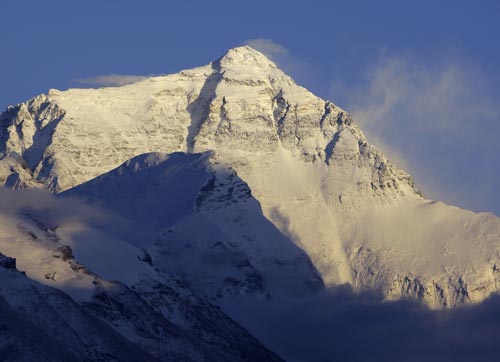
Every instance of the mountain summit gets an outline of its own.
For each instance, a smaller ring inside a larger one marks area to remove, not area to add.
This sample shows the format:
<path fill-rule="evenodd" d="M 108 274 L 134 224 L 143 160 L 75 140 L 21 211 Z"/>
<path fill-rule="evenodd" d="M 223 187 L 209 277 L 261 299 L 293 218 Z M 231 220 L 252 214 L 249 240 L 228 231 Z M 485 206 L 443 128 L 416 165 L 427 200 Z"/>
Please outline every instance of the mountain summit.
<path fill-rule="evenodd" d="M 249 46 L 243 46 L 230 49 L 219 59 L 215 62 L 221 63 L 221 67 L 229 67 L 233 65 L 240 67 L 259 68 L 260 70 L 269 69 L 277 69 L 276 64 L 260 52 Z"/>
<path fill-rule="evenodd" d="M 370 144 L 349 114 L 332 102 L 323 100 L 297 84 L 264 55 L 247 46 L 229 50 L 225 55 L 205 66 L 165 76 L 152 77 L 120 88 L 53 90 L 9 109 L 0 116 L 0 150 L 9 166 L 2 167 L 1 179 L 9 186 L 41 185 L 54 193 L 75 193 L 90 200 L 103 193 L 98 190 L 104 182 L 90 181 L 112 170 L 136 156 L 153 152 L 162 154 L 210 152 L 209 168 L 222 167 L 242 180 L 258 204 L 263 216 L 287 239 L 306 252 L 327 286 L 349 283 L 356 289 L 372 288 L 382 291 L 387 298 L 409 296 L 420 299 L 435 307 L 451 306 L 480 301 L 498 289 L 500 256 L 500 219 L 490 214 L 477 214 L 423 198 L 409 174 L 395 165 L 378 149 Z M 162 207 L 168 209 L 168 202 L 148 194 L 149 205 L 161 214 Z M 166 218 L 161 226 L 167 231 L 170 226 Z M 138 223 L 137 215 L 124 215 Z M 245 233 L 234 238 L 242 241 Z M 307 265 L 306 259 L 301 259 L 300 265 Z M 23 182 L 12 182 L 22 176 Z M 265 243 L 265 235 L 257 242 Z M 172 240 L 163 233 L 163 240 Z M 161 177 L 157 183 L 167 182 Z M 122 172 L 117 169 L 113 177 Z"/>

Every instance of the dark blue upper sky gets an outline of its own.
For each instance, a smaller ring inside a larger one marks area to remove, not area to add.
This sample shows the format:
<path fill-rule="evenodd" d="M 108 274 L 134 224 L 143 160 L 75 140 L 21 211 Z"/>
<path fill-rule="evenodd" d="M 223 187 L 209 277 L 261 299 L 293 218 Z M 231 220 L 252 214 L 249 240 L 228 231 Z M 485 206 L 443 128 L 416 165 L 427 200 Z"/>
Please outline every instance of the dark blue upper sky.
<path fill-rule="evenodd" d="M 332 100 L 357 116 L 368 135 L 414 175 L 426 194 L 463 207 L 500 213 L 500 193 L 496 191 L 500 183 L 500 147 L 496 144 L 499 137 L 500 95 L 500 1 L 477 0 L 473 1 L 255 1 L 143 1 L 96 0 L 76 1 L 48 0 L 44 1 L 6 0 L 0 3 L 0 109 L 51 89 L 86 86 L 76 81 L 111 74 L 136 75 L 163 74 L 205 64 L 221 55 L 228 49 L 251 39 L 268 39 L 289 52 L 276 55 L 276 61 L 301 84 L 320 96 Z"/>

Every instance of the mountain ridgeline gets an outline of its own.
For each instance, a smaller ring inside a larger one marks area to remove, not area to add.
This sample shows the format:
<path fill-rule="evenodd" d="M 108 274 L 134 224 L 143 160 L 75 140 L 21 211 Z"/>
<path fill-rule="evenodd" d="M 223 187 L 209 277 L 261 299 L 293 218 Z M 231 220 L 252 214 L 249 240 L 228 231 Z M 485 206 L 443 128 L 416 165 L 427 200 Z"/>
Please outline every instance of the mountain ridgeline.
<path fill-rule="evenodd" d="M 387 299 L 414 298 L 433 308 L 453 307 L 482 301 L 498 289 L 500 278 L 500 219 L 492 214 L 475 213 L 423 198 L 409 174 L 395 165 L 377 148 L 370 144 L 348 113 L 330 101 L 324 101 L 296 83 L 263 54 L 247 46 L 235 48 L 208 65 L 171 75 L 152 77 L 126 86 L 94 89 L 53 90 L 11 108 L 0 115 L 0 181 L 5 186 L 2 191 L 0 249 L 0 277 L 16 285 L 22 298 L 12 296 L 12 289 L 0 288 L 0 312 L 15 311 L 3 324 L 9 333 L 0 336 L 0 344 L 13 346 L 5 356 L 23 355 L 25 335 L 29 335 L 35 347 L 49 342 L 53 360 L 118 360 L 125 350 L 130 360 L 281 360 L 218 307 L 233 299 L 256 298 L 264 301 L 310 296 L 324 289 L 349 283 L 355 291 L 376 290 Z M 44 336 L 39 332 L 43 318 L 51 318 L 49 311 L 41 318 L 33 305 L 36 293 L 47 306 L 58 302 L 65 311 L 54 323 L 53 331 Z M 59 323 L 76 324 L 73 328 L 82 348 L 71 348 L 70 336 L 58 335 Z M 15 318 L 34 324 L 34 329 L 15 328 Z"/>

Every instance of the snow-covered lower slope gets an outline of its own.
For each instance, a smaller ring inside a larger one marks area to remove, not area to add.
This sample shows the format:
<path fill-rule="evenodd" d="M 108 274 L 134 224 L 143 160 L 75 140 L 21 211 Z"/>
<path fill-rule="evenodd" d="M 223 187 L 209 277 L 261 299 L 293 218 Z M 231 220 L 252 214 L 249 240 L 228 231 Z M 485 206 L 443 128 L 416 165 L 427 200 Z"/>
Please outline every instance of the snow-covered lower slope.
<path fill-rule="evenodd" d="M 94 283 L 95 275 L 112 280 L 120 280 L 130 286 L 138 282 L 143 274 L 159 278 L 151 266 L 143 261 L 144 252 L 91 225 L 90 221 L 97 218 L 113 222 L 104 215 L 100 215 L 99 211 L 77 202 L 60 202 L 45 191 L 30 190 L 11 192 L 1 187 L 0 196 L 2 203 L 0 207 L 0 252 L 16 259 L 18 268 L 26 273 L 29 278 L 52 287 L 58 288 L 78 300 L 87 300 L 94 292 Z M 116 258 L 126 264 L 127 268 L 113 259 Z"/>
<path fill-rule="evenodd" d="M 349 283 L 355 286 L 381 289 L 387 297 L 410 296 L 421 298 L 435 306 L 449 306 L 479 300 L 497 289 L 495 251 L 499 243 L 499 217 L 478 215 L 440 204 L 436 205 L 422 198 L 409 175 L 394 165 L 375 147 L 370 145 L 360 129 L 346 112 L 329 101 L 322 100 L 298 85 L 263 55 L 247 46 L 230 50 L 221 58 L 205 66 L 171 75 L 149 78 L 134 84 L 116 88 L 54 90 L 11 108 L 0 116 L 0 154 L 21 156 L 35 179 L 54 192 L 70 189 L 117 167 L 130 158 L 149 152 L 213 152 L 212 161 L 232 168 L 248 186 L 266 218 L 284 235 L 307 253 L 327 285 Z M 177 221 L 185 238 L 193 239 L 193 225 L 209 229 L 205 220 L 187 218 Z M 163 245 L 171 240 L 168 231 L 160 238 Z M 398 231 L 398 225 L 408 225 L 408 232 Z M 218 221 L 226 217 L 219 210 Z M 200 209 L 200 213 L 206 217 L 211 214 Z M 172 211 L 165 205 L 165 215 Z M 197 238 L 197 243 L 208 242 Z"/>
<path fill-rule="evenodd" d="M 304 295 L 323 288 L 322 280 L 307 255 L 290 240 L 281 234 L 276 227 L 263 216 L 259 203 L 252 196 L 248 186 L 234 171 L 216 161 L 210 152 L 198 154 L 174 153 L 170 155 L 154 153 L 138 156 L 128 161 L 116 169 L 61 194 L 65 197 L 77 196 L 97 204 L 153 232 L 148 244 L 143 238 L 135 241 L 151 255 L 153 265 L 163 270 L 181 275 L 197 289 L 211 296 L 222 297 L 226 295 L 257 294 L 269 297 L 276 294 L 291 295 Z"/>
<path fill-rule="evenodd" d="M 500 219 L 491 213 L 476 213 L 443 204 L 426 200 L 400 202 L 395 205 L 374 207 L 362 214 L 346 233 L 345 240 L 354 275 L 355 285 L 385 290 L 390 298 L 397 298 L 402 295 L 419 298 L 433 306 L 455 306 L 466 303 L 481 301 L 500 288 Z"/>
<path fill-rule="evenodd" d="M 0 312 L 3 316 L 0 321 L 3 338 L 0 337 L 0 355 L 4 361 L 74 361 L 97 360 L 147 361 L 153 358 L 147 353 L 137 348 L 107 325 L 93 316 L 64 293 L 31 280 L 17 270 L 15 266 L 15 260 L 0 254 Z"/>
<path fill-rule="evenodd" d="M 2 312 L 9 313 L 12 307 L 16 312 L 3 322 L 3 333 L 0 337 L 0 354 L 7 360 L 30 360 L 32 353 L 43 343 L 47 344 L 46 353 L 32 360 L 74 360 L 109 361 L 113 360 L 134 361 L 172 360 L 201 361 L 233 360 L 240 361 L 281 360 L 247 332 L 206 299 L 199 296 L 180 280 L 154 268 L 147 253 L 99 228 L 98 224 L 104 222 L 107 227 L 118 219 L 75 201 L 58 200 L 46 192 L 34 190 L 14 191 L 0 188 L 0 308 Z M 26 337 L 34 343 L 33 351 L 24 351 Z M 14 328 L 16 323 L 27 323 L 28 329 Z"/>

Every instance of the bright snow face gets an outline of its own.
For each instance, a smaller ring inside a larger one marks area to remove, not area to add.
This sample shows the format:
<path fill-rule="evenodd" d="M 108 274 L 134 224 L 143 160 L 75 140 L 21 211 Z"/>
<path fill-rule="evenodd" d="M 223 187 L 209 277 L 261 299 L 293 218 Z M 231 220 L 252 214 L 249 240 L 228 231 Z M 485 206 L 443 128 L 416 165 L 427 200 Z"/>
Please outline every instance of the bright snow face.
<path fill-rule="evenodd" d="M 420 298 L 435 306 L 449 306 L 482 299 L 497 288 L 499 219 L 491 215 L 475 214 L 423 199 L 407 173 L 393 165 L 380 151 L 368 143 L 361 131 L 345 111 L 330 102 L 322 100 L 298 85 L 263 55 L 247 46 L 230 50 L 221 58 L 206 66 L 166 76 L 151 78 L 123 87 L 84 90 L 52 91 L 13 108 L 1 116 L 1 152 L 20 155 L 36 179 L 55 192 L 69 189 L 113 169 L 132 157 L 149 152 L 214 152 L 213 161 L 230 166 L 247 185 L 268 219 L 290 240 L 307 252 L 327 285 L 350 283 L 357 287 L 381 288 L 387 297 L 410 295 Z"/>

